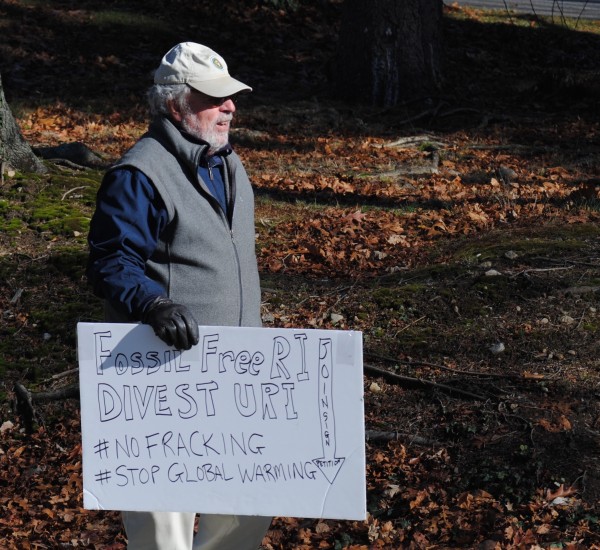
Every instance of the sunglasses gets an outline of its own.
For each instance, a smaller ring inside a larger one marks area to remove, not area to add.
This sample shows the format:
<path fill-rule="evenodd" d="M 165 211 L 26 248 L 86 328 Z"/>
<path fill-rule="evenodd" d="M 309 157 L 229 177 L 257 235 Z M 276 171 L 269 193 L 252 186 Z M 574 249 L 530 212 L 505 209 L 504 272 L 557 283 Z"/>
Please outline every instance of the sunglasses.
<path fill-rule="evenodd" d="M 191 91 L 201 96 L 206 103 L 214 107 L 221 106 L 229 100 L 235 101 L 238 97 L 238 94 L 233 94 L 228 96 L 222 97 L 216 97 L 210 96 L 199 91 L 193 88 L 189 87 Z"/>

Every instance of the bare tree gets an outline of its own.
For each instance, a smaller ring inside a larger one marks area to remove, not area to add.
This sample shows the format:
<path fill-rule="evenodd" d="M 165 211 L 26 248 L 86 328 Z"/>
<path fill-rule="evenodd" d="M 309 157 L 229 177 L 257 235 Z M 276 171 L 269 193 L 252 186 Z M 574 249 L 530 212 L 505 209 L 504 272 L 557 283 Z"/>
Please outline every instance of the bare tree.
<path fill-rule="evenodd" d="M 441 86 L 442 16 L 442 0 L 344 0 L 338 52 L 333 71 L 335 93 L 339 98 L 387 107 L 392 106 L 403 100 L 433 93 Z"/>
<path fill-rule="evenodd" d="M 43 173 L 47 171 L 45 165 L 37 158 L 28 144 L 23 137 L 8 105 L 5 99 L 1 76 L 0 79 L 0 178 L 4 173 L 6 167 L 9 166 L 20 171 Z"/>

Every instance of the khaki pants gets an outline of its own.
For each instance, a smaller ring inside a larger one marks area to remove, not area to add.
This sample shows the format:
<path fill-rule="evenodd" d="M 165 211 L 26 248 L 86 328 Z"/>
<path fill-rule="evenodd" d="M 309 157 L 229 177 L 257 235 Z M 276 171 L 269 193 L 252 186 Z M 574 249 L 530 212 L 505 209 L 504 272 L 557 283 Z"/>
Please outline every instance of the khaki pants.
<path fill-rule="evenodd" d="M 200 514 L 198 534 L 194 537 L 194 529 L 195 513 L 164 512 L 121 512 L 128 539 L 128 550 L 257 550 L 271 523 L 271 517 Z"/>

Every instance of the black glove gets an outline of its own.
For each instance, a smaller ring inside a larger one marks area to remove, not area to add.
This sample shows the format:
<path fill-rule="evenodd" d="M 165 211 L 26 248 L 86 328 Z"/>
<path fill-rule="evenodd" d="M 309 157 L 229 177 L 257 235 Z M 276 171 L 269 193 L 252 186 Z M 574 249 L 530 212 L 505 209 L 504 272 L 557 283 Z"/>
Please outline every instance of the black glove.
<path fill-rule="evenodd" d="M 181 350 L 186 350 L 199 343 L 199 333 L 198 324 L 187 307 L 179 304 L 173 303 L 170 299 L 159 297 L 151 303 L 143 315 L 142 322 L 151 326 L 157 336 L 169 345 Z"/>

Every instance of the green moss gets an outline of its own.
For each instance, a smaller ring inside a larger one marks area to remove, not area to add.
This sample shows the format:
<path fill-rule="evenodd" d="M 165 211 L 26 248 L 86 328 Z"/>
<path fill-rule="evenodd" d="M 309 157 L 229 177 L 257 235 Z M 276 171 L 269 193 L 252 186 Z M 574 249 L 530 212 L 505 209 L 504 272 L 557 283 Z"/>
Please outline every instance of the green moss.
<path fill-rule="evenodd" d="M 16 235 L 25 228 L 25 225 L 20 218 L 14 218 L 6 220 L 0 218 L 0 231 L 8 235 Z"/>
<path fill-rule="evenodd" d="M 52 307 L 46 307 L 42 304 L 31 309 L 30 318 L 38 326 L 41 331 L 49 333 L 60 340 L 61 344 L 54 344 L 58 351 L 62 351 L 61 345 L 66 344 L 70 346 L 75 346 L 76 342 L 75 327 L 78 322 L 98 321 L 102 320 L 102 307 L 100 301 L 90 295 L 81 296 L 65 295 L 62 299 L 52 300 Z"/>
<path fill-rule="evenodd" d="M 93 15 L 91 20 L 93 24 L 101 28 L 109 28 L 122 27 L 124 32 L 132 32 L 137 29 L 146 32 L 166 33 L 172 30 L 169 24 L 165 21 L 159 18 L 144 14 L 139 11 L 131 12 L 111 10 L 97 10 Z"/>
<path fill-rule="evenodd" d="M 422 294 L 426 287 L 422 284 L 412 284 L 399 287 L 380 287 L 375 289 L 372 294 L 372 299 L 375 304 L 381 308 L 386 309 L 390 309 L 399 312 L 404 312 L 411 309 L 415 299 L 416 295 Z"/>
<path fill-rule="evenodd" d="M 493 231 L 477 239 L 470 236 L 459 239 L 455 245 L 452 257 L 453 261 L 465 263 L 469 265 L 478 264 L 484 261 L 493 261 L 503 257 L 508 251 L 515 251 L 520 258 L 540 256 L 553 257 L 559 256 L 562 251 L 572 252 L 586 248 L 588 240 L 600 236 L 600 227 L 594 224 L 574 224 L 559 226 L 544 226 L 540 228 L 529 228 L 525 231 L 513 231 L 507 232 Z"/>
<path fill-rule="evenodd" d="M 29 221 L 30 227 L 39 231 L 44 232 L 48 231 L 54 234 L 69 235 L 76 231 L 84 231 L 86 227 L 85 218 L 81 216 L 78 210 L 69 204 L 47 204 L 33 209 Z"/>
<path fill-rule="evenodd" d="M 49 260 L 49 265 L 59 273 L 68 277 L 75 281 L 80 281 L 84 275 L 88 255 L 87 250 L 82 250 L 81 247 L 63 247 L 55 250 Z"/>
<path fill-rule="evenodd" d="M 43 233 L 48 233 L 52 236 L 70 236 L 87 233 L 94 205 L 96 193 L 102 176 L 100 172 L 90 172 L 83 176 L 79 174 L 51 174 L 46 180 L 30 179 L 14 183 L 9 189 L 3 190 L 0 206 L 0 224 L 3 217 L 22 218 L 30 229 Z M 16 231 L 24 227 L 14 222 L 9 226 L 8 221 L 3 224 L 6 229 Z"/>

